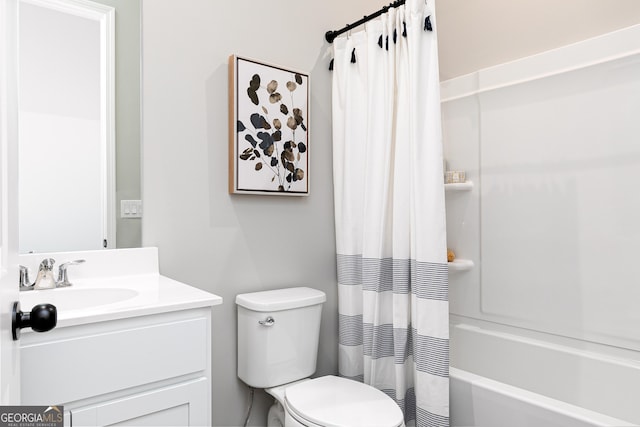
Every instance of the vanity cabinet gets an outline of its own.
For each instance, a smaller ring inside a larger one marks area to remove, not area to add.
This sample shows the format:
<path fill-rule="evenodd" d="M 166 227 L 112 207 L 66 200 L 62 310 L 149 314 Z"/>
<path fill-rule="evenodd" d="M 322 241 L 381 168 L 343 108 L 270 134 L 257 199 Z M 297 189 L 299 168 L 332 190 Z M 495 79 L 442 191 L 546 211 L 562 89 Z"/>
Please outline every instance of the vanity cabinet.
<path fill-rule="evenodd" d="M 211 307 L 196 308 L 57 328 L 45 334 L 24 333 L 21 340 L 21 365 L 22 379 L 21 396 L 23 405 L 64 405 L 66 425 L 73 426 L 203 426 L 211 424 Z"/>

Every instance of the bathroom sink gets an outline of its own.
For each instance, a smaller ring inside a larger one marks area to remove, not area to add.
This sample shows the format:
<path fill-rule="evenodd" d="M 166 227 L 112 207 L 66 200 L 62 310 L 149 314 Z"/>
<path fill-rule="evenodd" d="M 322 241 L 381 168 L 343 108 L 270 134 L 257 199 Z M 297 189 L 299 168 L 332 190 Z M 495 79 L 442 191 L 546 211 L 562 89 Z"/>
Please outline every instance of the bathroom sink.
<path fill-rule="evenodd" d="M 23 254 L 19 255 L 19 264 L 34 272 L 38 270 L 43 259 L 52 258 L 63 264 L 74 260 L 85 259 L 83 264 L 71 268 L 68 278 L 73 286 L 47 290 L 33 290 L 20 292 L 19 297 L 22 313 L 29 313 L 35 305 L 49 303 L 57 306 L 57 332 L 63 328 L 102 322 L 195 309 L 206 309 L 222 303 L 222 298 L 159 274 L 158 257 L 157 248 L 133 248 L 129 249 L 104 249 L 89 251 Z M 32 336 L 30 327 L 22 330 L 26 333 L 24 338 Z"/>
<path fill-rule="evenodd" d="M 20 301 L 23 312 L 29 311 L 34 306 L 38 304 L 45 303 L 53 304 L 57 309 L 59 314 L 67 311 L 89 309 L 97 307 L 120 302 L 134 298 L 139 294 L 136 290 L 125 288 L 94 288 L 90 289 L 69 287 L 50 290 L 38 290 L 23 292 L 20 295 Z"/>

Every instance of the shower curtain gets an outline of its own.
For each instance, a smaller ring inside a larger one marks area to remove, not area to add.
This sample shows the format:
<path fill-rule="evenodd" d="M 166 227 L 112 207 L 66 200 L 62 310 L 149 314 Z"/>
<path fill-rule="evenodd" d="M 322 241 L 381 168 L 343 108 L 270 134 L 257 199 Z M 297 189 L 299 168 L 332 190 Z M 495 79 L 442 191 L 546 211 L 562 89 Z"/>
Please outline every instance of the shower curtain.
<path fill-rule="evenodd" d="M 366 24 L 365 30 L 335 40 L 333 75 L 333 135 L 334 185 L 339 301 L 339 374 L 373 385 L 393 398 L 404 411 L 406 425 L 449 426 L 449 398 L 448 281 L 437 45 L 434 16 L 430 1 L 425 5 L 424 0 L 408 0 L 405 6 L 389 10 L 378 19 Z"/>

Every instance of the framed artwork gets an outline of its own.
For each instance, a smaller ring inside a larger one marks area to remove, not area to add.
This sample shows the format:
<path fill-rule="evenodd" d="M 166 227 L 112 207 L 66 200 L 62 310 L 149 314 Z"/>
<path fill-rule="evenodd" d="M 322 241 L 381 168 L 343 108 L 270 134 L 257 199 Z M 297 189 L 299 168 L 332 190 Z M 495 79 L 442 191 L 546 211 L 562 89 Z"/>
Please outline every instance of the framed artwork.
<path fill-rule="evenodd" d="M 233 194 L 252 194 L 305 196 L 309 194 L 309 75 L 301 72 L 267 64 L 254 60 L 232 55 L 229 60 L 229 192 Z"/>

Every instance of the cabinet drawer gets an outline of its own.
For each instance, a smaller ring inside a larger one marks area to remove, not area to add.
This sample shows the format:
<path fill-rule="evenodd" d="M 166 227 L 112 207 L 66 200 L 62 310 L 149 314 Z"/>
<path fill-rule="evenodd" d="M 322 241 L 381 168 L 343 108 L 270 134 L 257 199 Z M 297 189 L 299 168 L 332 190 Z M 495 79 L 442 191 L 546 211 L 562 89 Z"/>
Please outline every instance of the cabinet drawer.
<path fill-rule="evenodd" d="M 43 343 L 26 345 L 21 348 L 22 404 L 62 404 L 200 371 L 207 370 L 208 318 L 191 319 L 143 326 Z"/>
<path fill-rule="evenodd" d="M 152 426 L 156 427 L 165 426 L 173 427 L 178 426 L 211 426 L 209 407 L 209 382 L 203 378 L 164 388 L 151 390 L 147 392 L 74 410 L 71 411 L 71 427 L 119 426 Z"/>

